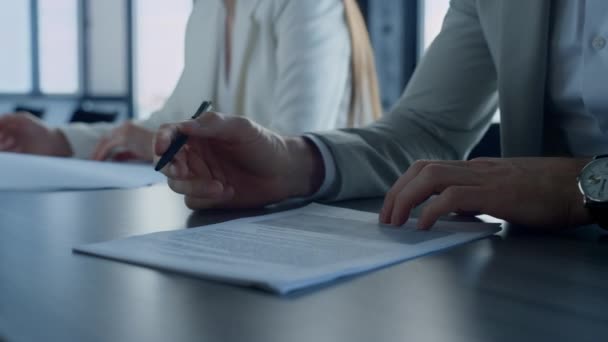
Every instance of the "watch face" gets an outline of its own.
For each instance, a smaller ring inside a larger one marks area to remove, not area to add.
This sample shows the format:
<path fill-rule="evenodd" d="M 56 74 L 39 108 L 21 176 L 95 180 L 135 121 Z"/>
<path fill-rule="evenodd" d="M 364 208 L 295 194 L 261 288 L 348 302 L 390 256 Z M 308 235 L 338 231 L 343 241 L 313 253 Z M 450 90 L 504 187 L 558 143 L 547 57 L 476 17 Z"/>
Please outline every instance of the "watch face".
<path fill-rule="evenodd" d="M 608 158 L 602 158 L 593 161 L 584 168 L 580 175 L 579 183 L 581 190 L 586 197 L 595 202 L 608 202 Z"/>

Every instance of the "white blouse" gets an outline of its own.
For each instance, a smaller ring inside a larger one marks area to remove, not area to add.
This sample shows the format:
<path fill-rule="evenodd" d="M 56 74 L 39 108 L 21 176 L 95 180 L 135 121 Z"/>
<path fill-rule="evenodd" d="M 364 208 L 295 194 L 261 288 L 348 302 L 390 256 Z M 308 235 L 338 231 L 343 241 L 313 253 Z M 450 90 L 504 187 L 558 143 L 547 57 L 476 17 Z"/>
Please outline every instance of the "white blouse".
<path fill-rule="evenodd" d="M 157 129 L 162 123 L 182 121 L 190 117 L 203 100 L 210 99 L 215 102 L 216 111 L 245 116 L 262 125 L 283 134 L 290 135 L 313 131 L 320 131 L 345 126 L 350 102 L 350 63 L 351 57 L 350 38 L 344 12 L 342 0 L 237 0 L 235 4 L 235 15 L 232 39 L 232 51 L 231 70 L 228 80 L 220 81 L 218 70 L 223 70 L 224 30 L 226 15 L 223 0 L 196 0 L 187 26 L 184 70 L 172 94 L 161 109 L 139 124 L 150 129 Z M 61 128 L 71 145 L 76 157 L 89 158 L 99 138 L 115 126 L 106 124 L 85 125 L 75 124 Z"/>

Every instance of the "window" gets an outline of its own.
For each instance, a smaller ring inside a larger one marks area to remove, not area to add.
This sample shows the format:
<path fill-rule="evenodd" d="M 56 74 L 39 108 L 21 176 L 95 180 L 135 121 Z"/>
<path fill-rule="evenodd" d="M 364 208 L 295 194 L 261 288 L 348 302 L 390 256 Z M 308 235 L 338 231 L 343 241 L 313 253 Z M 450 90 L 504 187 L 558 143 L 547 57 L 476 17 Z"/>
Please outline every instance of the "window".
<path fill-rule="evenodd" d="M 421 55 L 425 51 L 439 33 L 441 29 L 444 18 L 449 8 L 450 0 L 426 0 L 421 2 L 422 16 L 421 14 L 422 26 L 420 49 Z"/>
<path fill-rule="evenodd" d="M 32 2 L 26 1 L 4 1 L 0 3 L 0 42 L 4 52 L 0 64 L 0 93 L 17 94 L 26 94 L 40 91 L 50 94 L 63 94 L 74 93 L 78 91 L 78 32 L 77 27 L 78 15 L 77 0 L 37 0 L 35 10 L 31 6 Z M 35 17 L 37 21 L 32 22 Z"/>
<path fill-rule="evenodd" d="M 40 86 L 42 93 L 53 94 L 72 94 L 77 92 L 79 88 L 78 29 L 78 10 L 76 0 L 38 0 L 38 11 L 39 21 L 38 26 L 39 44 Z"/>
<path fill-rule="evenodd" d="M 92 1 L 88 0 L 86 15 L 88 21 L 86 37 L 87 58 L 86 62 L 87 74 L 86 87 L 90 95 L 97 96 L 108 96 L 119 97 L 129 95 L 129 82 L 128 78 L 129 70 L 128 36 L 129 32 L 128 27 L 129 23 L 127 10 L 129 3 L 125 0 L 114 0 Z"/>
<path fill-rule="evenodd" d="M 420 2 L 421 10 L 422 29 L 419 48 L 421 57 L 441 30 L 444 18 L 449 8 L 450 0 L 425 0 Z M 492 120 L 493 123 L 500 123 L 500 111 L 497 110 Z"/>
<path fill-rule="evenodd" d="M 145 118 L 164 104 L 175 86 L 183 68 L 184 50 L 184 42 L 186 23 L 192 7 L 192 0 L 136 0 L 134 14 L 135 26 L 135 101 L 139 118 Z"/>
<path fill-rule="evenodd" d="M 10 111 L 14 105 L 31 103 L 39 107 L 52 107 L 60 100 L 62 108 L 56 110 L 63 112 L 80 105 L 86 100 L 87 106 L 120 106 L 121 117 L 126 117 L 127 113 L 145 118 L 165 102 L 174 88 L 183 68 L 185 28 L 192 5 L 192 0 L 31 0 L 27 1 L 0 1 L 0 44 L 4 52 L 0 60 L 0 105 Z"/>
<path fill-rule="evenodd" d="M 2 55 L 0 58 L 0 92 L 5 93 L 23 93 L 28 92 L 32 89 L 31 76 L 31 41 L 29 1 L 0 1 L 0 46 L 2 46 Z"/>

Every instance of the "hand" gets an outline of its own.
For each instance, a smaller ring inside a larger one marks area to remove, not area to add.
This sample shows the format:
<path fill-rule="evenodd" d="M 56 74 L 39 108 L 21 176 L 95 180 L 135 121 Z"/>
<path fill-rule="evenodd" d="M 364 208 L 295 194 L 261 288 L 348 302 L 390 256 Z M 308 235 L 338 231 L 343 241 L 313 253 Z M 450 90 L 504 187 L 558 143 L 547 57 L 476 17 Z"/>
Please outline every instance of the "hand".
<path fill-rule="evenodd" d="M 418 223 L 419 228 L 430 228 L 440 216 L 453 212 L 487 214 L 512 223 L 540 227 L 572 227 L 590 223 L 590 218 L 583 204 L 583 198 L 578 190 L 576 177 L 589 160 L 561 158 L 530 158 L 498 159 L 483 158 L 470 161 L 417 161 L 408 170 L 393 186 L 386 196 L 379 220 L 386 224 L 401 225 L 406 222 L 412 209 L 436 194 L 422 210 Z"/>
<path fill-rule="evenodd" d="M 216 207 L 257 207 L 276 202 L 292 197 L 306 196 L 314 192 L 320 186 L 324 172 L 319 152 L 303 138 L 284 138 L 242 117 L 232 116 L 212 112 L 203 114 L 197 119 L 182 123 L 162 126 L 156 136 L 155 147 L 156 156 L 165 152 L 176 134 L 180 132 L 189 136 L 188 142 L 175 157 L 162 171 L 169 179 L 169 186 L 175 191 L 184 195 L 187 206 L 193 209 Z"/>
<path fill-rule="evenodd" d="M 73 153 L 68 141 L 60 130 L 47 127 L 44 123 L 34 116 L 28 113 L 14 113 L 0 116 L 0 151 L 65 157 L 73 155 Z"/>
<path fill-rule="evenodd" d="M 102 138 L 97 144 L 91 158 L 94 160 L 102 161 L 111 157 L 115 160 L 123 161 L 126 160 L 135 160 L 152 161 L 154 156 L 153 150 L 154 132 L 137 125 L 130 121 L 128 121 L 114 129 L 107 135 Z"/>

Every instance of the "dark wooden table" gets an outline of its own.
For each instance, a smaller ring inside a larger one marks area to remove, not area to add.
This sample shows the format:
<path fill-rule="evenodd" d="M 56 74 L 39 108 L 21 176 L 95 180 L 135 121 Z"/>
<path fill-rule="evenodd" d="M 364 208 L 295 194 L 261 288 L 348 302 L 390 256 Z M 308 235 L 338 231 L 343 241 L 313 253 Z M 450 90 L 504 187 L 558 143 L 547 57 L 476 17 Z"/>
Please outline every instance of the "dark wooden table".
<path fill-rule="evenodd" d="M 258 210 L 234 212 L 216 211 L 193 213 L 185 208 L 181 198 L 162 186 L 147 189 L 56 193 L 0 193 L 0 340 L 13 341 L 413 341 L 608 341 L 608 237 L 600 230 L 584 229 L 553 235 L 532 232 L 528 229 L 509 227 L 500 235 L 292 296 L 280 297 L 251 289 L 232 286 L 72 253 L 72 246 L 163 230 L 178 229 L 264 213 Z M 372 211 L 379 209 L 379 199 L 338 204 L 343 206 Z"/>

